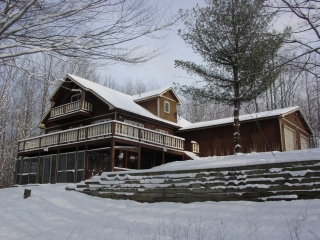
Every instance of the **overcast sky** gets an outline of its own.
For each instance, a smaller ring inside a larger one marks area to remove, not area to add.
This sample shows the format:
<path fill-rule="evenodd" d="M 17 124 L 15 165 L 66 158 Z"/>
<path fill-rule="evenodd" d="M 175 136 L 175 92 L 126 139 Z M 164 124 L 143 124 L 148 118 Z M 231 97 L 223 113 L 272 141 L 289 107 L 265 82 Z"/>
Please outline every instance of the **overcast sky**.
<path fill-rule="evenodd" d="M 165 50 L 162 55 L 138 66 L 131 66 L 120 64 L 110 66 L 102 71 L 102 75 L 110 76 L 120 82 L 122 82 L 128 79 L 134 80 L 139 79 L 147 82 L 150 80 L 154 80 L 158 82 L 161 87 L 172 86 L 174 82 L 178 82 L 181 84 L 189 84 L 193 82 L 192 80 L 187 78 L 188 74 L 183 70 L 178 68 L 174 68 L 174 60 L 188 60 L 201 63 L 201 59 L 198 55 L 194 53 L 192 49 L 186 45 L 182 39 L 177 33 L 179 29 L 184 29 L 184 23 L 180 22 L 171 28 L 173 30 L 166 32 L 168 35 L 165 39 L 156 40 L 148 38 L 140 39 L 138 43 L 147 44 L 151 46 L 160 45 L 166 45 Z M 205 5 L 205 0 L 163 0 L 161 1 L 172 5 L 172 13 L 177 13 L 180 8 L 186 9 L 190 9 L 198 3 L 201 5 Z M 283 28 L 281 22 L 275 28 Z"/>
<path fill-rule="evenodd" d="M 121 82 L 127 79 L 135 80 L 138 79 L 148 82 L 150 80 L 154 80 L 158 82 L 161 87 L 172 86 L 174 81 L 182 83 L 187 80 L 178 76 L 188 77 L 185 71 L 174 67 L 174 60 L 189 60 L 199 62 L 201 62 L 201 58 L 194 53 L 191 48 L 186 46 L 184 42 L 177 33 L 179 28 L 180 29 L 185 27 L 181 22 L 172 27 L 171 27 L 172 31 L 165 31 L 168 35 L 167 38 L 154 40 L 155 39 L 146 38 L 140 39 L 138 43 L 148 44 L 151 47 L 156 45 L 160 46 L 165 45 L 165 49 L 161 56 L 155 58 L 145 63 L 135 66 L 130 66 L 122 64 L 112 65 L 101 71 L 103 75 L 110 76 Z M 203 0 L 163 0 L 163 2 L 171 3 L 172 7 L 172 13 L 177 13 L 180 8 L 186 9 L 190 9 L 198 3 L 203 5 L 205 1 Z M 190 79 L 187 83 L 191 83 Z"/>

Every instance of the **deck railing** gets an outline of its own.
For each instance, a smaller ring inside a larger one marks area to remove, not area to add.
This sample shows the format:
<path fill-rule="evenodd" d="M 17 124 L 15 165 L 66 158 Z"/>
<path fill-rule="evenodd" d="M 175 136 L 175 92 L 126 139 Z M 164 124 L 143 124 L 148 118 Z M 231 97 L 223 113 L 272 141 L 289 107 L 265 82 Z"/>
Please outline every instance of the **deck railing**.
<path fill-rule="evenodd" d="M 54 117 L 72 112 L 82 110 L 90 112 L 92 111 L 92 105 L 91 103 L 84 100 L 79 100 L 81 101 L 77 101 L 62 105 L 51 109 L 51 117 Z"/>
<path fill-rule="evenodd" d="M 184 139 L 175 136 L 128 124 L 123 122 L 115 121 L 109 121 L 107 122 L 99 123 L 87 126 L 59 132 L 44 135 L 37 137 L 21 140 L 19 142 L 19 151 L 24 151 L 48 147 L 85 141 L 90 140 L 97 138 L 101 138 L 113 136 L 116 137 L 122 137 L 127 139 L 136 141 L 145 142 L 149 144 L 159 145 L 168 148 L 183 150 L 184 148 Z"/>

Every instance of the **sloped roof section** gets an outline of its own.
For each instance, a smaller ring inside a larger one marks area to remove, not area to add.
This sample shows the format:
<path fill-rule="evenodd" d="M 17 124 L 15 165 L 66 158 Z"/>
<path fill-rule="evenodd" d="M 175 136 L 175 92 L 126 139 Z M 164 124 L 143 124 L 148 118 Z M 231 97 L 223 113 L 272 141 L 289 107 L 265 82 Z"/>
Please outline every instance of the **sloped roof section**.
<path fill-rule="evenodd" d="M 297 110 L 299 110 L 299 106 L 294 106 L 296 107 L 292 107 L 274 110 L 262 112 L 243 115 L 239 116 L 240 123 L 241 122 L 248 121 L 257 119 L 261 119 L 268 118 L 284 116 Z M 182 131 L 194 129 L 203 128 L 216 126 L 230 124 L 234 122 L 234 118 L 232 117 L 228 117 L 230 118 L 226 118 L 209 121 L 193 123 L 179 129 L 179 131 Z"/>
<path fill-rule="evenodd" d="M 143 93 L 131 96 L 135 102 L 138 102 L 149 99 L 156 97 L 163 96 L 161 95 L 169 91 L 173 91 L 172 92 L 178 101 L 179 104 L 181 104 L 181 101 L 178 96 L 175 92 L 172 87 L 169 86 L 159 89 Z"/>
<path fill-rule="evenodd" d="M 107 104 L 113 108 L 121 109 L 126 111 L 146 117 L 168 124 L 178 127 L 179 125 L 170 121 L 160 118 L 156 116 L 141 106 L 135 103 L 132 96 L 128 95 L 93 82 L 71 74 L 66 75 L 84 89 L 91 92 Z"/>

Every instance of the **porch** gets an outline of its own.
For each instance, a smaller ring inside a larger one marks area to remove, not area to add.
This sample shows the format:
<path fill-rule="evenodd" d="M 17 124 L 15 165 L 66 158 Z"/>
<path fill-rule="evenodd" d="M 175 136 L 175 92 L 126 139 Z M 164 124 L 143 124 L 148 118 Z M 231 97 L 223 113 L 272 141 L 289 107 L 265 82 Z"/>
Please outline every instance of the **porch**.
<path fill-rule="evenodd" d="M 74 129 L 40 136 L 19 141 L 19 146 L 16 184 L 41 183 L 78 182 L 87 179 L 92 176 L 103 172 L 116 171 L 119 169 L 146 169 L 172 161 L 180 160 L 184 160 L 184 139 L 163 133 L 117 121 L 108 121 Z"/>

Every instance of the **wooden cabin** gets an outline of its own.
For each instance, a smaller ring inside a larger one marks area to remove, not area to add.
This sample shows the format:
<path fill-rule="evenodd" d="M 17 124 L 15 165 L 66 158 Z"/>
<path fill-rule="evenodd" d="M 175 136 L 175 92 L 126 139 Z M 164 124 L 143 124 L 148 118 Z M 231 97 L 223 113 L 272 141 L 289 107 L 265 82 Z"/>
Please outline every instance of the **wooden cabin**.
<path fill-rule="evenodd" d="M 168 87 L 134 96 L 130 96 L 76 76 L 69 74 L 53 93 L 50 99 L 51 107 L 41 119 L 39 126 L 45 130 L 44 135 L 26 139 L 19 141 L 17 172 L 17 184 L 38 183 L 78 182 L 103 171 L 112 171 L 124 169 L 147 169 L 171 161 L 184 160 L 184 139 L 173 134 L 182 126 L 177 117 L 177 106 L 182 103 L 172 88 Z"/>
<path fill-rule="evenodd" d="M 16 173 L 16 184 L 78 182 L 105 171 L 114 171 L 132 169 L 146 169 L 173 161 L 191 159 L 197 154 L 204 156 L 233 154 L 233 137 L 232 118 L 192 124 L 184 119 L 177 116 L 177 107 L 182 103 L 172 87 L 167 87 L 133 96 L 125 94 L 76 76 L 68 74 L 55 90 L 50 98 L 51 106 L 41 119 L 38 127 L 44 129 L 45 134 L 36 137 L 20 140 L 18 144 L 18 157 Z M 240 117 L 241 127 L 242 148 L 244 152 L 278 150 L 284 151 L 309 147 L 309 139 L 311 132 L 298 107 Z"/>
<path fill-rule="evenodd" d="M 250 114 L 240 116 L 240 130 L 242 153 L 274 151 L 287 151 L 310 148 L 310 139 L 312 132 L 310 128 L 298 107 L 292 107 L 288 108 Z M 233 117 L 228 118 L 203 122 L 193 123 L 179 129 L 176 135 L 185 139 L 186 149 L 199 148 L 199 156 L 203 157 L 208 156 L 220 156 L 234 154 L 234 140 Z"/>

